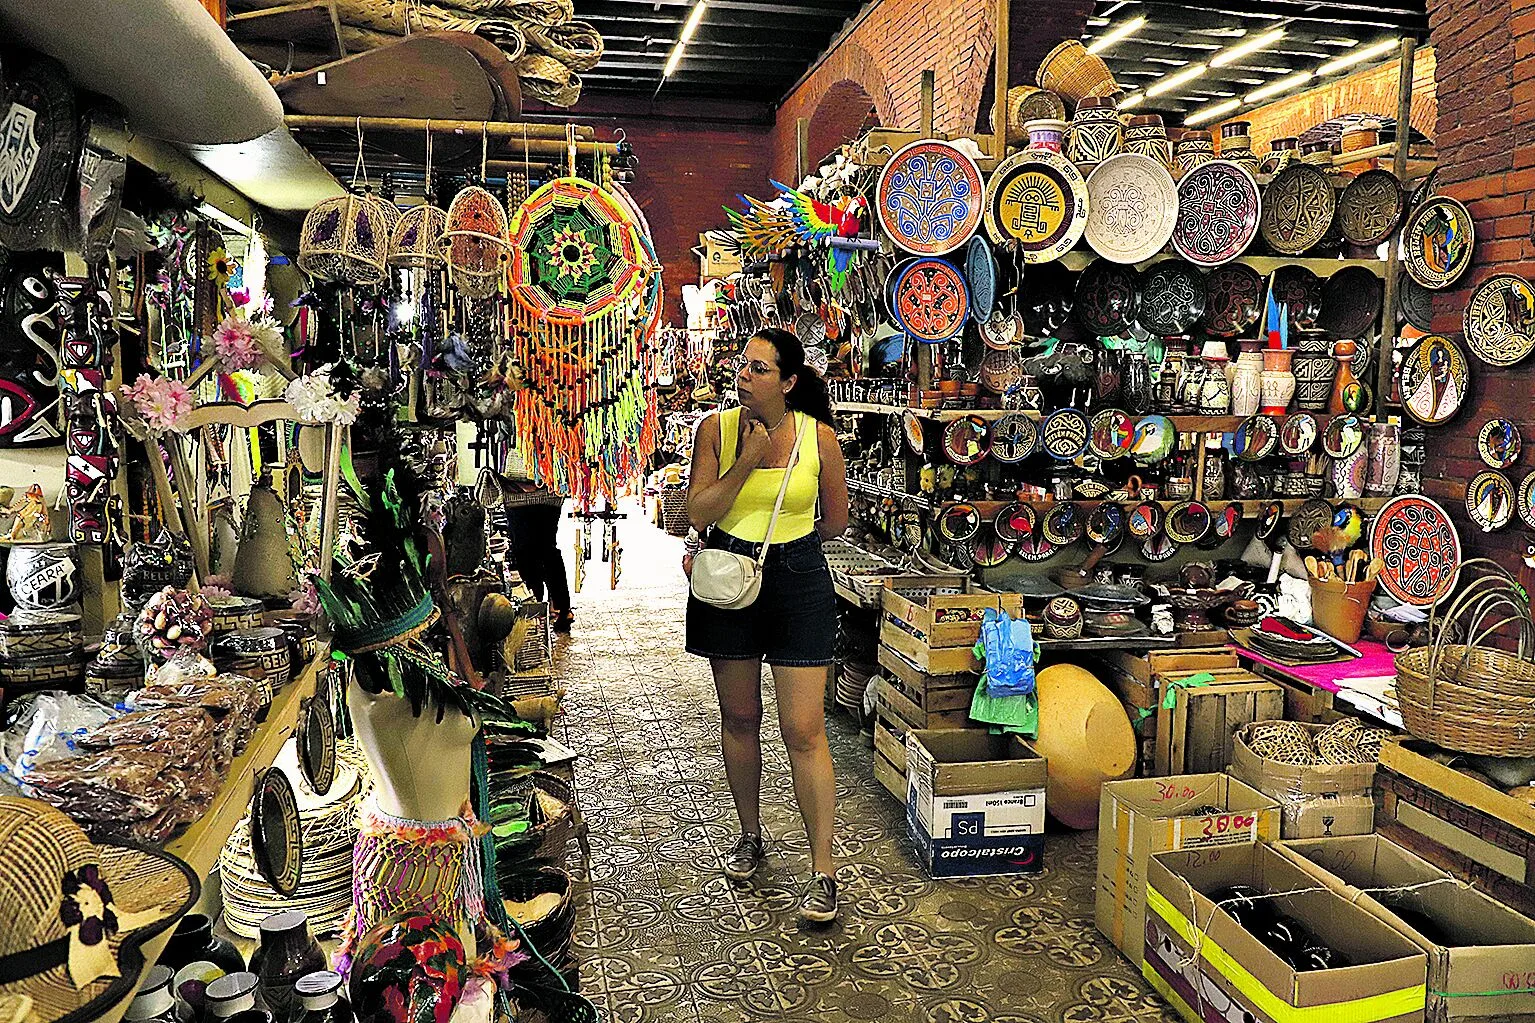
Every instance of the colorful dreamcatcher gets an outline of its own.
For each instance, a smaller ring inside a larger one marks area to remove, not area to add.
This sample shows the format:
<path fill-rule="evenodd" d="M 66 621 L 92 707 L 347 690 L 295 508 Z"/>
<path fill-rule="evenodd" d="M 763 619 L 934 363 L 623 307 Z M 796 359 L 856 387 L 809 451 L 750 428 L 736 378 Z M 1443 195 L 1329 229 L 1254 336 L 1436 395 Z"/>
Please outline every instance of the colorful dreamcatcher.
<path fill-rule="evenodd" d="M 532 193 L 517 211 L 510 228 L 511 252 L 507 281 L 512 302 L 514 362 L 521 367 L 526 385 L 516 393 L 517 429 L 528 450 L 541 452 L 534 468 L 535 480 L 589 505 L 596 496 L 611 498 L 628 482 L 637 478 L 655 445 L 657 427 L 654 407 L 647 399 L 648 337 L 659 295 L 650 290 L 658 265 L 632 214 L 614 194 L 585 179 L 570 177 L 553 180 Z"/>

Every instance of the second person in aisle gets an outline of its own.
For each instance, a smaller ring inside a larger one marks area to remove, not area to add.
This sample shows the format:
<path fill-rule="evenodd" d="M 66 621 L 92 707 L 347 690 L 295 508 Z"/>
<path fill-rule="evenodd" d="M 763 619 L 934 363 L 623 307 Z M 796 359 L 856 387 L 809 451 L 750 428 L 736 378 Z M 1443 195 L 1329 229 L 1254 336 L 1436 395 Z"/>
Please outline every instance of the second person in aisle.
<path fill-rule="evenodd" d="M 821 543 L 844 532 L 850 515 L 845 466 L 834 428 L 826 382 L 805 363 L 802 343 L 790 332 L 772 328 L 761 331 L 747 343 L 736 379 L 740 406 L 705 418 L 696 433 L 688 498 L 689 517 L 697 530 L 708 531 L 707 546 L 755 558 L 768 543 L 760 595 L 748 606 L 730 611 L 689 597 L 686 627 L 686 650 L 710 660 L 721 708 L 723 755 L 742 834 L 724 857 L 724 873 L 735 881 L 749 881 L 765 859 L 766 840 L 760 820 L 762 664 L 771 667 L 782 734 L 790 759 L 795 797 L 809 840 L 812 871 L 800 897 L 799 916 L 810 923 L 829 923 L 838 913 L 831 845 L 835 814 L 835 776 L 825 730 L 824 697 L 837 629 L 835 594 Z M 773 522 L 781 492 L 782 506 Z"/>

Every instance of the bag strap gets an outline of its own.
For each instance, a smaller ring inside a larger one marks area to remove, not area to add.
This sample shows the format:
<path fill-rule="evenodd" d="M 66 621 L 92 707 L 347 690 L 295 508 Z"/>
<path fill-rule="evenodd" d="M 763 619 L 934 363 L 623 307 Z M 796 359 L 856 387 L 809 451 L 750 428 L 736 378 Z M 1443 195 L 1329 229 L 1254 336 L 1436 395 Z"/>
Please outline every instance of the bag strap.
<path fill-rule="evenodd" d="M 804 420 L 799 420 L 796 427 L 795 440 L 789 461 L 784 470 L 784 475 L 761 550 L 757 559 L 758 567 L 764 565 L 781 509 L 793 471 L 798 461 L 802 439 Z M 792 414 L 799 416 L 797 412 Z"/>

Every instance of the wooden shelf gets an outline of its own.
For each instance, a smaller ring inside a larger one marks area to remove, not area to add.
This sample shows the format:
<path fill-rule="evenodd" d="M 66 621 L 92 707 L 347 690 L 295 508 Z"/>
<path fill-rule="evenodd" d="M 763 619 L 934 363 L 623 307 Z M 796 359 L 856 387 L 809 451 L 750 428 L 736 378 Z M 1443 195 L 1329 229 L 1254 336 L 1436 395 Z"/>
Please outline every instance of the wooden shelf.
<path fill-rule="evenodd" d="M 855 480 L 849 479 L 847 483 L 849 491 L 876 497 L 888 498 L 913 503 L 926 510 L 931 510 L 931 499 L 921 494 L 895 490 Z"/>
<path fill-rule="evenodd" d="M 314 694 L 319 668 L 329 660 L 329 650 L 322 644 L 315 657 L 301 675 L 278 693 L 269 709 L 267 718 L 254 732 L 244 752 L 230 764 L 227 776 L 206 813 L 163 848 L 181 859 L 206 883 L 228 838 L 249 807 L 258 774 L 271 766 L 285 742 L 296 730 L 303 701 Z M 154 965 L 174 931 L 172 927 L 143 946 L 145 974 Z M 100 1017 L 96 1023 L 117 1023 L 123 1016 L 132 998 L 131 994 Z"/>
<path fill-rule="evenodd" d="M 935 409 L 909 408 L 901 406 L 854 403 L 838 403 L 833 407 L 837 411 L 896 415 L 911 411 L 926 420 L 942 424 L 976 415 L 987 421 L 995 421 L 1014 414 L 1014 410 L 991 409 Z M 1229 416 L 1174 415 L 1169 417 L 1179 432 L 1228 433 L 1235 432 L 1242 422 L 1251 417 Z M 1317 421 L 1319 428 L 1324 428 L 1333 416 L 1323 413 L 1306 413 Z M 1038 420 L 1047 417 L 1037 411 L 1022 410 L 1028 418 Z M 1296 412 L 1272 416 L 1282 427 L 1285 418 L 1303 413 Z"/>
<path fill-rule="evenodd" d="M 1377 259 L 1314 258 L 1283 256 L 1249 255 L 1236 258 L 1233 262 L 1246 265 L 1266 276 L 1282 266 L 1296 265 L 1310 270 L 1319 277 L 1325 278 L 1346 267 L 1363 266 L 1383 279 L 1385 272 L 1385 261 Z M 1081 270 L 1100 257 L 1090 249 L 1078 249 L 1066 253 L 1060 259 L 1061 264 L 1070 270 Z M 1148 260 L 1135 264 L 1136 270 L 1141 270 L 1167 259 L 1182 259 L 1175 252 L 1164 252 Z M 1204 268 L 1197 268 L 1204 272 L 1209 272 Z"/>
<path fill-rule="evenodd" d="M 898 415 L 908 410 L 904 406 L 876 403 L 852 402 L 833 402 L 833 411 L 839 413 L 853 413 Z"/>
<path fill-rule="evenodd" d="M 1286 515 L 1292 514 L 1311 499 L 1254 498 L 1242 500 L 1213 500 L 1201 502 L 1212 512 L 1218 512 L 1233 504 L 1242 505 L 1245 518 L 1256 518 L 1259 511 L 1272 501 L 1279 501 Z M 1086 507 L 1094 507 L 1103 503 L 1116 503 L 1128 507 L 1142 503 L 1141 501 L 1119 501 L 1109 502 L 1105 499 L 1078 499 L 1068 502 L 1046 499 L 1020 502 L 1041 511 L 1046 511 L 1060 504 L 1071 503 Z M 1352 504 L 1368 514 L 1377 511 L 1387 503 L 1388 498 L 1365 498 L 1350 500 L 1328 497 L 1329 502 L 1336 504 Z M 992 517 L 1014 501 L 971 501 L 984 518 Z M 1153 502 L 1166 510 L 1178 506 L 1183 501 L 1160 500 Z M 959 503 L 946 501 L 939 504 Z"/>

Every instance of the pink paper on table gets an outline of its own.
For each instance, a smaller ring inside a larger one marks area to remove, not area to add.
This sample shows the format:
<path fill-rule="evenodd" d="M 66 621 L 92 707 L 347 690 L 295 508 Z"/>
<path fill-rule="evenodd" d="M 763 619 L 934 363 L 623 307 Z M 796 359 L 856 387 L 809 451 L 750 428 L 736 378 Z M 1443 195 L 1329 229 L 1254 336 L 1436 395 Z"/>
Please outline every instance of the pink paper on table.
<path fill-rule="evenodd" d="M 1352 646 L 1360 651 L 1361 657 L 1339 662 L 1308 665 L 1288 665 L 1248 649 L 1233 645 L 1239 654 L 1269 666 L 1288 675 L 1301 679 L 1318 688 L 1332 692 L 1339 692 L 1341 682 L 1354 678 L 1371 678 L 1395 674 L 1395 655 L 1383 643 L 1370 639 L 1362 638 Z"/>

